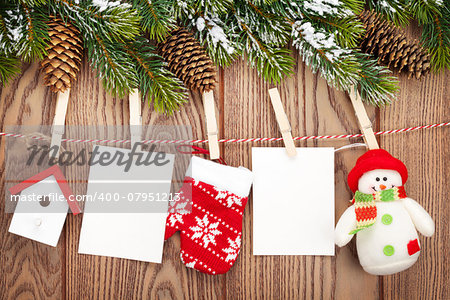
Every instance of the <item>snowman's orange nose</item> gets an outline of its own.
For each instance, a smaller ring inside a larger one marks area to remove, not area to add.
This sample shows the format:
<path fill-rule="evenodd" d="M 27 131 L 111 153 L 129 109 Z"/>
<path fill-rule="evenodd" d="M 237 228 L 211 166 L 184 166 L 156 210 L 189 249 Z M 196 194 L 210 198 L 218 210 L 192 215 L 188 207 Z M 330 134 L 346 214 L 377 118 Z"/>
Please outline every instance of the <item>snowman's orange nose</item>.
<path fill-rule="evenodd" d="M 385 190 L 386 188 L 386 186 L 382 184 L 379 186 L 381 190 Z"/>

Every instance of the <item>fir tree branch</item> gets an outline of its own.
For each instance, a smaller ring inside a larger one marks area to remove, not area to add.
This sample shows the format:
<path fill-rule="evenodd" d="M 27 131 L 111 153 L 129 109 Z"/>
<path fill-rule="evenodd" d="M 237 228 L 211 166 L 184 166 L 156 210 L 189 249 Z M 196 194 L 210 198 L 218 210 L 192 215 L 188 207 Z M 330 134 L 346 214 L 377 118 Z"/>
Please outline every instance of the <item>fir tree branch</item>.
<path fill-rule="evenodd" d="M 258 35 L 259 39 L 265 44 L 272 47 L 281 47 L 285 46 L 289 39 L 289 31 L 290 27 L 289 24 L 283 16 L 272 13 L 265 7 L 258 7 L 250 2 L 245 5 L 239 5 L 239 1 L 236 1 L 234 8 L 239 15 L 240 23 L 245 23 L 247 28 L 251 28 L 252 32 Z"/>
<path fill-rule="evenodd" d="M 280 0 L 271 5 L 270 9 L 274 14 L 283 15 L 288 23 L 292 24 L 294 20 L 307 19 L 313 24 L 315 28 L 322 29 L 329 33 L 333 33 L 338 43 L 341 47 L 348 48 L 356 47 L 359 39 L 364 30 L 362 24 L 356 16 L 355 13 L 362 11 L 363 3 L 361 0 L 350 0 L 321 3 L 317 3 L 313 1 L 298 1 Z"/>
<path fill-rule="evenodd" d="M 409 10 L 415 19 L 416 18 L 421 25 L 426 24 L 433 23 L 437 16 L 441 17 L 441 10 L 444 5 L 442 0 L 407 0 L 407 4 L 409 5 Z"/>
<path fill-rule="evenodd" d="M 442 9 L 442 15 L 435 15 L 433 22 L 424 24 L 422 34 L 422 40 L 423 46 L 428 48 L 431 58 L 431 65 L 433 70 L 438 71 L 445 69 L 450 67 L 450 9 L 445 5 Z"/>
<path fill-rule="evenodd" d="M 344 17 L 345 18 L 331 17 L 326 18 L 313 16 L 310 18 L 313 23 L 316 27 L 323 28 L 325 31 L 333 33 L 334 31 L 336 40 L 339 45 L 344 48 L 355 48 L 358 46 L 359 40 L 364 32 L 364 28 L 361 22 L 354 16 Z"/>
<path fill-rule="evenodd" d="M 135 66 L 135 70 L 139 83 L 139 88 L 143 99 L 148 98 L 149 105 L 152 99 L 156 110 L 167 114 L 171 114 L 183 104 L 187 102 L 187 93 L 182 82 L 178 79 L 169 71 L 165 68 L 165 64 L 160 56 L 155 53 L 155 50 L 145 38 L 139 38 L 134 41 L 124 44 L 125 49 L 133 59 Z"/>
<path fill-rule="evenodd" d="M 160 42 L 164 41 L 169 32 L 176 28 L 176 18 L 173 17 L 172 8 L 173 10 L 174 1 L 160 0 L 133 0 L 132 2 L 134 9 L 141 15 L 141 20 L 142 28 L 149 33 L 149 37 Z"/>
<path fill-rule="evenodd" d="M 363 11 L 365 4 L 366 1 L 362 0 L 339 0 L 342 2 L 343 6 L 347 8 L 353 12 L 356 15 L 360 14 Z"/>
<path fill-rule="evenodd" d="M 269 46 L 260 41 L 258 37 L 243 21 L 237 13 L 235 16 L 240 28 L 242 29 L 241 38 L 243 41 L 244 49 L 247 55 L 249 64 L 252 68 L 256 68 L 259 74 L 263 76 L 266 81 L 277 83 L 281 81 L 283 77 L 292 73 L 292 68 L 294 64 L 294 60 L 290 55 L 290 51 L 287 49 Z"/>
<path fill-rule="evenodd" d="M 139 23 L 140 19 L 136 11 L 128 4 L 121 4 L 109 7 L 104 9 L 93 4 L 92 0 L 78 2 L 70 0 L 49 0 L 48 7 L 50 14 L 59 15 L 64 21 L 68 21 L 73 25 L 79 29 L 84 36 L 91 35 L 91 38 L 98 36 L 111 41 L 121 41 L 131 39 L 140 33 Z"/>
<path fill-rule="evenodd" d="M 323 31 L 316 31 L 309 22 L 296 21 L 293 25 L 292 30 L 293 45 L 300 53 L 305 63 L 311 68 L 314 73 L 320 71 L 322 77 L 324 77 L 330 85 L 342 90 L 349 90 L 351 86 L 355 84 L 359 78 L 360 66 L 352 50 L 342 48 L 337 45 L 334 40 L 334 35 Z"/>
<path fill-rule="evenodd" d="M 222 14 L 226 14 L 232 6 L 233 4 L 233 0 L 188 0 L 183 2 L 188 2 L 190 6 L 195 7 L 196 11 L 200 11 L 204 13 L 205 14 L 215 14 L 219 15 Z"/>
<path fill-rule="evenodd" d="M 11 41 L 8 37 L 8 32 L 5 23 L 3 15 L 7 13 L 2 9 L 0 9 L 0 46 L 1 52 L 2 52 L 6 55 L 14 53 L 14 50 L 12 46 Z"/>
<path fill-rule="evenodd" d="M 360 77 L 358 81 L 358 86 L 360 90 L 362 100 L 368 103 L 378 106 L 382 106 L 391 103 L 399 89 L 397 77 L 391 75 L 390 77 L 391 71 L 384 66 L 380 66 L 375 58 L 373 58 L 366 54 L 360 53 L 355 55 L 359 62 L 360 66 Z"/>
<path fill-rule="evenodd" d="M 325 78 L 329 84 L 339 89 L 349 91 L 352 86 L 357 84 L 361 91 L 361 96 L 363 100 L 374 105 L 380 106 L 391 102 L 398 88 L 396 77 L 388 76 L 391 72 L 385 67 L 378 65 L 376 60 L 372 59 L 368 56 L 352 50 L 340 47 L 334 40 L 334 35 L 314 27 L 306 20 L 294 22 L 292 31 L 293 41 L 293 46 L 297 48 L 306 64 L 311 68 L 313 72 L 320 72 L 321 76 Z"/>
<path fill-rule="evenodd" d="M 239 40 L 239 35 L 237 31 L 237 27 L 231 14 L 224 15 L 220 15 L 208 13 L 198 10 L 190 3 L 182 1 L 177 1 L 174 7 L 173 13 L 178 17 L 181 25 L 195 32 L 195 36 L 204 47 L 211 59 L 219 66 L 229 66 L 233 60 L 241 54 L 242 43 Z"/>
<path fill-rule="evenodd" d="M 134 66 L 126 52 L 119 48 L 117 42 L 112 42 L 108 40 L 103 40 L 100 36 L 96 36 L 92 41 L 89 35 L 85 40 L 85 47 L 87 48 L 88 56 L 91 65 L 97 72 L 98 77 L 101 79 L 106 90 L 120 97 L 122 97 L 129 93 L 130 90 L 138 86 L 134 71 Z"/>
<path fill-rule="evenodd" d="M 48 26 L 45 24 L 46 16 L 39 13 L 35 7 L 29 7 L 23 4 L 7 3 L 2 3 L 0 13 L 2 16 L 1 21 L 2 33 L 2 37 L 1 37 L 3 52 L 12 54 L 23 59 L 30 62 L 38 59 L 42 59 L 46 52 L 45 50 L 48 40 Z"/>
<path fill-rule="evenodd" d="M 14 0 L 12 1 L 17 2 L 21 4 L 25 5 L 29 7 L 32 7 L 42 5 L 47 3 L 47 0 Z"/>
<path fill-rule="evenodd" d="M 310 18 L 316 17 L 325 19 L 332 18 L 345 18 L 355 16 L 353 15 L 358 14 L 362 11 L 365 2 L 361 0 L 347 0 L 325 1 L 319 2 L 312 0 L 276 0 L 266 8 L 274 14 L 283 16 L 289 20 L 299 20 L 307 16 Z"/>
<path fill-rule="evenodd" d="M 72 24 L 80 31 L 91 64 L 96 70 L 106 89 L 122 97 L 131 89 L 139 87 L 141 94 L 152 102 L 157 110 L 170 114 L 186 101 L 186 93 L 181 82 L 165 69 L 162 59 L 157 55 L 147 39 L 138 37 L 141 30 L 147 30 L 150 40 L 163 41 L 177 23 L 194 30 L 197 37 L 210 56 L 218 65 L 225 66 L 241 55 L 246 55 L 250 66 L 255 67 L 265 80 L 279 82 L 291 72 L 295 62 L 287 45 L 291 38 L 303 59 L 313 72 L 320 72 L 329 84 L 339 89 L 346 90 L 357 84 L 365 101 L 377 105 L 389 103 L 395 94 L 396 82 L 385 67 L 378 66 L 375 60 L 360 53 L 354 48 L 362 31 L 361 22 L 354 17 L 363 9 L 363 0 L 235 0 L 127 0 L 130 4 L 121 1 L 37 0 L 13 0 L 12 5 L 20 11 L 12 13 L 15 17 L 9 16 L 0 4 L 0 41 L 3 51 L 0 61 L 5 60 L 4 69 L 0 69 L 0 79 L 5 80 L 14 74 L 19 50 L 37 59 L 46 50 L 28 42 L 40 40 L 35 37 L 42 32 L 46 38 L 48 33 L 36 24 L 36 19 L 45 24 L 40 16 L 59 15 L 63 20 Z M 448 14 L 437 13 L 433 8 L 440 0 L 419 0 L 415 7 L 411 4 L 412 0 L 369 0 L 389 18 L 400 24 L 405 23 L 403 13 L 392 8 L 393 4 L 400 3 L 398 7 L 412 7 L 413 14 L 424 25 L 423 36 L 425 45 L 431 50 L 433 63 L 441 68 L 449 67 Z M 13 39 L 11 33 L 22 33 L 18 43 Z M 32 39 L 22 40 L 33 32 Z M 1 4 L 6 3 L 11 6 L 11 2 L 0 0 Z"/>
<path fill-rule="evenodd" d="M 16 74 L 20 72 L 20 60 L 15 57 L 8 57 L 2 54 L 0 54 L 0 83 L 4 85 L 6 85 L 10 79 L 12 79 Z"/>
<path fill-rule="evenodd" d="M 265 43 L 270 39 L 261 36 L 261 27 L 257 25 L 257 20 L 265 17 L 259 13 L 252 7 L 253 11 L 245 5 L 236 5 L 232 11 L 233 21 L 237 23 L 237 28 L 241 31 L 239 39 L 242 44 L 242 51 L 247 54 L 248 61 L 250 66 L 257 69 L 258 73 L 262 75 L 266 81 L 278 83 L 287 75 L 291 74 L 294 61 L 289 50 L 285 48 L 282 48 L 284 40 L 287 42 L 288 38 L 283 37 L 286 33 L 281 32 L 282 28 L 286 28 L 287 21 L 278 19 L 273 22 L 266 22 L 266 26 L 272 24 L 277 32 L 270 35 L 274 38 L 273 42 Z"/>
<path fill-rule="evenodd" d="M 369 9 L 374 10 L 379 13 L 388 20 L 393 22 L 397 26 L 406 26 L 409 22 L 409 6 L 402 0 L 369 0 L 368 3 Z"/>
<path fill-rule="evenodd" d="M 31 8 L 23 4 L 22 6 L 24 13 L 26 25 L 26 33 L 21 40 L 17 48 L 17 55 L 21 56 L 23 60 L 32 62 L 33 61 L 42 59 L 46 53 L 47 43 L 49 39 L 48 34 L 48 27 L 45 22 L 48 18 Z"/>
<path fill-rule="evenodd" d="M 196 30 L 196 37 L 207 52 L 210 58 L 218 65 L 224 67 L 230 65 L 233 60 L 241 54 L 241 49 L 242 45 L 238 42 L 239 38 L 239 34 L 235 30 L 236 28 L 225 23 L 217 16 L 203 16 L 198 17 L 195 21 L 190 24 L 187 24 L 187 27 Z"/>
<path fill-rule="evenodd" d="M 277 0 L 247 0 L 248 3 L 253 4 L 258 6 L 261 5 L 269 5 L 274 4 L 272 3 L 279 1 Z"/>

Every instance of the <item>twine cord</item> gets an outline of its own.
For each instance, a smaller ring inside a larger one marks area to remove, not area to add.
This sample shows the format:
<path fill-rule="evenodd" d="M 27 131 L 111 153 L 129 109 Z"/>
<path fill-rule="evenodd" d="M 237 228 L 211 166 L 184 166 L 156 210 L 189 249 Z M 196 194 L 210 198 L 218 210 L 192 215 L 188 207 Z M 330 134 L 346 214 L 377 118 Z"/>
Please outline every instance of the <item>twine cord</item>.
<path fill-rule="evenodd" d="M 449 126 L 450 122 L 443 122 L 445 123 L 440 123 L 406 128 L 375 132 L 375 135 L 387 135 L 397 133 L 416 131 L 417 130 L 435 128 Z M 357 134 L 331 135 L 293 137 L 293 139 L 298 141 L 307 140 L 336 139 L 345 139 L 363 137 L 363 134 Z M 131 142 L 130 140 L 122 139 L 109 140 L 105 139 L 80 139 L 64 138 L 61 142 L 80 143 L 114 143 L 127 144 Z M 195 140 L 142 140 L 141 143 L 146 144 L 199 144 L 206 143 L 209 141 L 197 139 Z M 219 140 L 219 143 L 237 143 L 260 142 L 267 142 L 282 141 L 281 137 L 277 138 L 258 138 L 236 139 L 223 139 Z M 34 135 L 28 134 L 8 133 L 0 132 L 0 136 L 22 138 L 29 138 L 37 140 L 45 140 L 49 137 L 43 137 L 42 134 L 38 134 Z"/>

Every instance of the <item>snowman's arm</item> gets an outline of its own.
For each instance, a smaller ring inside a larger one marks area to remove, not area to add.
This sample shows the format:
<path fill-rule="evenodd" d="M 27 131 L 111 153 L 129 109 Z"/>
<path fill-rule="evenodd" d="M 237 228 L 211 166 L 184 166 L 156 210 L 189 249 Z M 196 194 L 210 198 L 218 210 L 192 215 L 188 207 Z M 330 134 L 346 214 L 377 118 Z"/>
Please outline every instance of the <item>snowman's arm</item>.
<path fill-rule="evenodd" d="M 414 200 L 410 198 L 404 198 L 403 201 L 404 206 L 408 212 L 415 226 L 419 232 L 428 237 L 433 235 L 435 230 L 435 225 L 433 220 L 423 207 Z"/>
<path fill-rule="evenodd" d="M 336 226 L 335 231 L 335 244 L 340 247 L 345 246 L 353 238 L 354 234 L 348 234 L 356 228 L 356 216 L 354 206 L 352 205 L 345 211 L 339 220 Z"/>

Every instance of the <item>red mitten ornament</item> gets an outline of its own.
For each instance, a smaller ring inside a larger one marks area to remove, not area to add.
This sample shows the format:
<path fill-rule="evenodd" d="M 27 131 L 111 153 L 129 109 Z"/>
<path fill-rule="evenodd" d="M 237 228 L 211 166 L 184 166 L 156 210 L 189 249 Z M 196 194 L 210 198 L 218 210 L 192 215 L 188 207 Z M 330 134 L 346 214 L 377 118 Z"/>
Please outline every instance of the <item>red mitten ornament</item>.
<path fill-rule="evenodd" d="M 170 238 L 175 232 L 180 231 L 181 248 L 180 253 L 181 260 L 186 266 L 208 274 L 219 274 L 226 273 L 236 261 L 240 249 L 242 236 L 242 220 L 253 178 L 252 171 L 242 167 L 237 168 L 223 165 L 197 157 L 192 157 L 189 173 L 191 177 L 187 176 L 180 191 L 180 199 L 171 205 L 167 219 L 165 239 Z"/>
<path fill-rule="evenodd" d="M 368 151 L 358 159 L 355 166 L 348 175 L 348 183 L 350 188 L 355 194 L 350 207 L 344 213 L 339 220 L 335 230 L 335 243 L 340 247 L 346 245 L 356 233 L 357 250 L 360 263 L 366 272 L 376 275 L 387 275 L 402 271 L 413 265 L 418 258 L 421 249 L 416 229 L 425 236 L 432 236 L 435 229 L 433 220 L 430 216 L 415 200 L 408 198 L 403 186 L 407 180 L 408 174 L 406 167 L 401 161 L 391 156 L 387 151 L 380 149 Z"/>

